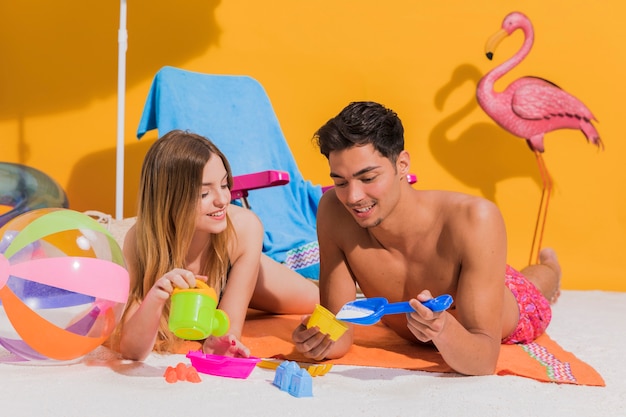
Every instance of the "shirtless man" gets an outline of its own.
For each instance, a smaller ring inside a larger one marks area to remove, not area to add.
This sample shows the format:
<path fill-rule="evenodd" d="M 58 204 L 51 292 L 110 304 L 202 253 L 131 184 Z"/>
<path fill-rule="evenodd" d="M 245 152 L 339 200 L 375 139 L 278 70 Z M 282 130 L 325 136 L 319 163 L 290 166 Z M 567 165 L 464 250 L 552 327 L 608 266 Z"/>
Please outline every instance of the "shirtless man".
<path fill-rule="evenodd" d="M 539 264 L 529 266 L 518 272 L 506 265 L 506 232 L 502 216 L 496 205 L 486 199 L 454 192 L 414 189 L 406 180 L 410 165 L 409 154 L 404 149 L 404 132 L 401 121 L 393 111 L 373 102 L 355 102 L 319 129 L 315 136 L 322 154 L 327 157 L 335 187 L 324 194 L 320 203 L 317 216 L 320 253 L 320 303 L 336 314 L 345 303 L 355 299 L 358 285 L 365 297 L 386 297 L 390 303 L 408 300 L 416 312 L 383 316 L 383 322 L 401 336 L 412 341 L 434 344 L 448 365 L 459 373 L 471 375 L 492 374 L 495 370 L 501 343 L 527 343 L 543 333 L 551 318 L 550 304 L 558 298 L 561 272 L 556 255 L 552 249 L 541 250 Z M 295 329 L 292 336 L 297 350 L 314 360 L 339 358 L 349 350 L 353 342 L 353 326 L 335 343 L 315 327 L 306 330 L 307 317 L 303 317 L 303 323 Z M 451 294 L 455 301 L 449 310 L 435 314 L 420 303 L 443 293 Z"/>

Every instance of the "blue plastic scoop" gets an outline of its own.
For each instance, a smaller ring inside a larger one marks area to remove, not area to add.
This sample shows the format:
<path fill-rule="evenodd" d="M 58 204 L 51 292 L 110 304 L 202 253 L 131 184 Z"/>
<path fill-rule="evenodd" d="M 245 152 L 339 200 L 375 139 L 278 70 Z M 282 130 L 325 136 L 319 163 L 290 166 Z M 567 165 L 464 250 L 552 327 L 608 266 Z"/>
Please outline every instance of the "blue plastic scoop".
<path fill-rule="evenodd" d="M 364 325 L 371 325 L 377 323 L 383 315 L 391 314 L 408 313 L 416 311 L 410 305 L 408 301 L 406 302 L 388 303 L 388 300 L 382 297 L 374 297 L 354 300 L 345 304 L 335 316 L 339 320 Z M 421 303 L 425 306 L 429 308 L 434 312 L 440 312 L 449 308 L 453 301 L 452 295 L 444 294 Z"/>

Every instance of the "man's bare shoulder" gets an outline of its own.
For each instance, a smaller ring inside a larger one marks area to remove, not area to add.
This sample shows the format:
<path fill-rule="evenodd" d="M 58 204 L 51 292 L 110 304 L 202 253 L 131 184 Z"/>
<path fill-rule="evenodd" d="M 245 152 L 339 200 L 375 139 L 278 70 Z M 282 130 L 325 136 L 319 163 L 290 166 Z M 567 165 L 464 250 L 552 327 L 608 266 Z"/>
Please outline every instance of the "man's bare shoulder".
<path fill-rule="evenodd" d="M 438 210 L 454 215 L 459 215 L 466 214 L 470 215 L 491 214 L 494 212 L 499 212 L 499 210 L 493 202 L 482 197 L 458 192 L 448 191 L 432 191 L 430 197 L 434 207 Z"/>
<path fill-rule="evenodd" d="M 326 233 L 336 235 L 340 232 L 343 233 L 348 229 L 361 230 L 345 207 L 339 200 L 336 195 L 334 189 L 330 189 L 323 194 L 318 206 L 317 217 L 317 223 L 318 231 L 322 230 Z"/>
<path fill-rule="evenodd" d="M 317 215 L 319 220 L 320 216 L 324 220 L 331 220 L 335 218 L 340 215 L 343 217 L 349 217 L 347 211 L 343 205 L 339 200 L 336 195 L 335 190 L 332 188 L 323 193 L 318 206 L 318 211 Z"/>
<path fill-rule="evenodd" d="M 434 206 L 440 214 L 443 225 L 457 231 L 461 229 L 473 234 L 472 230 L 484 228 L 502 227 L 504 222 L 500 211 L 496 204 L 489 200 L 482 197 L 456 192 L 440 192 L 438 195 L 433 197 L 436 201 Z"/>

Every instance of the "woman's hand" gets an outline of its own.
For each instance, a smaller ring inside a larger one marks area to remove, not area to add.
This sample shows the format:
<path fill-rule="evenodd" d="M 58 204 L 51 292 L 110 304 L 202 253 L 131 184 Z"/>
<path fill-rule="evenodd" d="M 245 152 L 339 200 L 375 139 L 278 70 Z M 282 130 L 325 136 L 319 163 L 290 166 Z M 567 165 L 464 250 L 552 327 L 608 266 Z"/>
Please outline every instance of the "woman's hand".
<path fill-rule="evenodd" d="M 232 357 L 241 357 L 246 358 L 250 356 L 250 352 L 248 348 L 241 343 L 233 333 L 218 337 L 214 336 L 210 336 L 204 341 L 203 348 L 203 353 Z"/>
<path fill-rule="evenodd" d="M 175 268 L 164 275 L 156 281 L 150 290 L 147 296 L 150 295 L 160 300 L 167 300 L 171 295 L 175 288 L 179 288 L 183 289 L 195 287 L 197 278 L 206 280 L 207 277 L 197 276 L 192 272 L 188 270 L 177 268 Z"/>

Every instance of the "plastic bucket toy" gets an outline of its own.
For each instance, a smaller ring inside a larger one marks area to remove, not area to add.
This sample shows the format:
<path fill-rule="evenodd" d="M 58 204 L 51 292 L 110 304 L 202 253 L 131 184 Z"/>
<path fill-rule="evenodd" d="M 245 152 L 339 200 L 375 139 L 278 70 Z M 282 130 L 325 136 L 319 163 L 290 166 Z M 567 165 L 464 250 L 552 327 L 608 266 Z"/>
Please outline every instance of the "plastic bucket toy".
<path fill-rule="evenodd" d="M 169 328 L 174 334 L 180 338 L 188 340 L 199 340 L 204 339 L 211 335 L 216 336 L 221 336 L 227 333 L 230 323 L 227 314 L 223 311 L 217 308 L 217 296 L 215 290 L 200 280 L 197 280 L 197 288 L 182 289 L 176 288 L 173 292 L 171 299 L 171 305 L 169 319 Z"/>
<path fill-rule="evenodd" d="M 331 340 L 335 341 L 339 339 L 348 328 L 346 324 L 340 321 L 327 309 L 320 305 L 316 305 L 316 307 L 307 323 L 307 329 L 315 326 L 319 328 L 320 332 L 329 335 Z"/>

